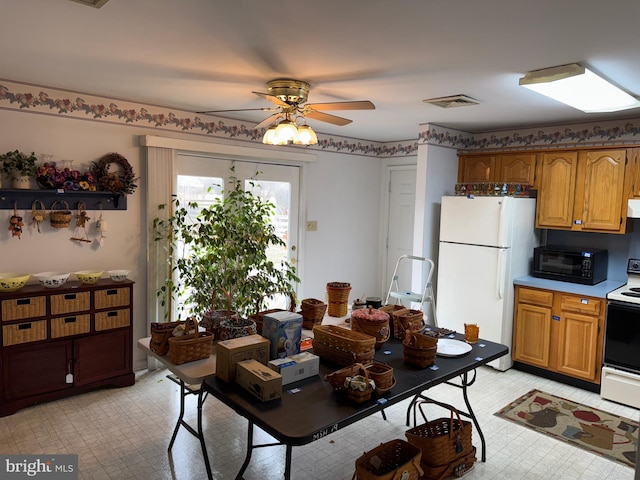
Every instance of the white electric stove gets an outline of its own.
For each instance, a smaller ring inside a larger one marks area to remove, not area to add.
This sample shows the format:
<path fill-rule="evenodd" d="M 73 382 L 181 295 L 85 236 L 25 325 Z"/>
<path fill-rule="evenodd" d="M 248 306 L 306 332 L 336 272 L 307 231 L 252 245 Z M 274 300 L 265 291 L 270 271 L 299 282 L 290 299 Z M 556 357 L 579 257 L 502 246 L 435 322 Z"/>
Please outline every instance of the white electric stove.
<path fill-rule="evenodd" d="M 627 267 L 627 284 L 607 294 L 607 312 L 604 339 L 604 354 L 601 384 L 601 397 L 640 409 L 640 259 L 629 259 Z"/>

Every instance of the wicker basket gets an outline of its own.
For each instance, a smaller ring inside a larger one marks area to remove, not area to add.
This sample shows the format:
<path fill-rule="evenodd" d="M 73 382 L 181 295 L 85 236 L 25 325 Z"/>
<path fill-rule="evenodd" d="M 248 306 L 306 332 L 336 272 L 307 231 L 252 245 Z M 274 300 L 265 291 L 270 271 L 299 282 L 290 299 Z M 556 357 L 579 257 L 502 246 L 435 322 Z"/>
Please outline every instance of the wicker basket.
<path fill-rule="evenodd" d="M 419 335 L 414 332 L 408 331 L 403 343 L 403 351 L 404 363 L 421 368 L 425 368 L 434 364 L 437 351 L 437 339 L 423 335 L 422 336 L 432 341 L 436 340 L 434 346 L 417 346 L 417 341 L 416 336 Z"/>
<path fill-rule="evenodd" d="M 301 313 L 303 317 L 303 328 L 309 329 L 313 329 L 314 325 L 321 323 L 327 310 L 327 305 L 320 300 L 312 298 L 302 300 L 301 307 Z"/>
<path fill-rule="evenodd" d="M 220 335 L 220 326 L 221 322 L 228 319 L 237 320 L 239 317 L 237 312 L 231 310 L 231 298 L 228 292 L 223 289 L 222 291 L 226 299 L 227 307 L 226 309 L 216 309 L 216 298 L 217 290 L 214 289 L 212 293 L 211 309 L 204 314 L 200 324 L 205 330 L 214 334 L 214 338 L 219 339 Z"/>
<path fill-rule="evenodd" d="M 476 461 L 476 447 L 473 447 L 471 452 L 458 458 L 453 462 L 445 466 L 431 467 L 423 462 L 420 464 L 424 471 L 422 480 L 443 480 L 448 479 L 451 477 L 462 477 L 468 472 Z"/>
<path fill-rule="evenodd" d="M 366 366 L 361 363 L 357 362 L 328 374 L 323 378 L 331 384 L 335 392 L 343 392 L 347 390 L 347 386 L 345 384 L 345 380 L 349 377 L 356 375 L 364 375 Z"/>
<path fill-rule="evenodd" d="M 419 310 L 408 309 L 406 312 L 398 312 L 393 315 L 394 321 L 394 334 L 396 338 L 403 340 L 405 336 L 406 331 L 420 331 L 424 325 L 423 312 Z"/>
<path fill-rule="evenodd" d="M 211 355 L 214 335 L 210 332 L 199 332 L 197 321 L 190 317 L 185 321 L 185 331 L 195 330 L 195 333 L 169 338 L 169 355 L 171 362 L 177 365 L 201 359 L 207 358 Z"/>
<path fill-rule="evenodd" d="M 469 421 L 461 420 L 459 412 L 453 407 L 443 403 L 431 401 L 423 401 L 417 403 L 413 408 L 419 408 L 424 418 L 427 419 L 422 408 L 425 404 L 433 403 L 449 410 L 450 416 L 428 421 L 405 432 L 408 441 L 419 448 L 422 454 L 422 463 L 430 467 L 439 467 L 451 465 L 460 459 L 474 452 L 472 444 L 472 425 Z"/>
<path fill-rule="evenodd" d="M 219 340 L 229 340 L 246 336 L 257 334 L 257 329 L 255 321 L 251 319 L 238 318 L 238 319 L 228 318 L 220 322 L 219 331 Z"/>
<path fill-rule="evenodd" d="M 272 295 L 276 295 L 278 293 L 286 293 L 284 292 L 276 292 L 269 295 L 265 295 L 260 298 L 257 303 L 256 309 L 256 313 L 249 316 L 249 320 L 250 319 L 255 322 L 257 333 L 260 334 L 262 333 L 262 328 L 264 316 L 273 313 L 283 311 L 295 312 L 296 302 L 295 294 L 291 292 L 288 292 L 289 298 L 289 306 L 288 310 L 277 308 L 261 311 L 262 305 L 264 299 Z"/>
<path fill-rule="evenodd" d="M 369 308 L 353 311 L 351 317 L 351 327 L 353 331 L 361 332 L 372 336 L 376 338 L 375 349 L 380 349 L 385 342 L 390 338 L 389 317 L 387 313 L 368 307 Z"/>
<path fill-rule="evenodd" d="M 149 346 L 151 351 L 158 355 L 163 356 L 167 354 L 169 350 L 169 338 L 172 336 L 173 330 L 182 322 L 178 321 L 171 322 L 160 323 L 156 322 L 150 324 L 150 329 L 151 337 Z"/>
<path fill-rule="evenodd" d="M 393 372 L 393 367 L 385 363 L 374 361 L 374 362 L 364 365 L 371 379 L 374 380 L 376 386 L 375 390 L 378 395 L 384 394 L 391 390 L 395 384 L 395 378 Z"/>
<path fill-rule="evenodd" d="M 68 202 L 62 200 L 53 202 L 50 213 L 49 214 L 51 226 L 58 229 L 65 228 L 69 228 L 72 216 L 72 212 L 68 209 L 70 208 Z M 64 204 L 65 210 L 55 210 L 57 203 Z"/>
<path fill-rule="evenodd" d="M 375 337 L 359 332 L 357 332 L 344 328 L 332 325 L 316 325 L 313 329 L 314 339 L 319 341 L 329 346 L 346 351 L 358 354 L 374 349 L 376 340 Z"/>
<path fill-rule="evenodd" d="M 370 451 L 365 453 L 355 461 L 355 467 L 356 470 L 354 478 L 358 480 L 416 480 L 420 479 L 423 473 L 422 467 L 420 466 L 421 452 L 419 448 L 401 439 L 396 439 L 382 444 Z"/>
<path fill-rule="evenodd" d="M 319 357 L 324 361 L 340 366 L 347 366 L 356 363 L 364 363 L 372 361 L 374 357 L 375 351 L 373 347 L 368 351 L 357 353 L 340 349 L 326 344 L 314 338 L 312 342 L 313 348 L 313 353 Z"/>
<path fill-rule="evenodd" d="M 348 300 L 351 289 L 351 284 L 344 282 L 329 282 L 326 286 L 328 301 L 328 315 L 334 317 L 341 317 L 347 315 L 348 307 Z"/>
<path fill-rule="evenodd" d="M 385 312 L 390 315 L 390 320 L 389 324 L 390 328 L 390 333 L 391 337 L 396 338 L 395 329 L 395 315 L 399 313 L 403 313 L 409 310 L 402 305 L 396 304 L 389 304 L 383 306 L 378 309 Z"/>

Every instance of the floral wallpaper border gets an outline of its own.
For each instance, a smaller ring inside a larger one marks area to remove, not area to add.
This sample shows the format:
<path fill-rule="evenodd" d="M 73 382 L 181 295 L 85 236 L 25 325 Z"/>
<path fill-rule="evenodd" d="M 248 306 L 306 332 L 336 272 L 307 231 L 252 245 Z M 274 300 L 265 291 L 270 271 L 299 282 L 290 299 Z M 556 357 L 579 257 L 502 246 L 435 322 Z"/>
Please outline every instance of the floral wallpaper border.
<path fill-rule="evenodd" d="M 513 149 L 529 149 L 549 147 L 559 148 L 563 147 L 635 144 L 640 144 L 640 118 L 596 123 L 542 127 L 508 131 L 473 134 L 435 125 L 420 125 L 419 143 L 440 145 L 467 151 L 483 151 Z"/>
<path fill-rule="evenodd" d="M 200 115 L 189 112 L 71 92 L 47 87 L 42 87 L 0 79 L 0 108 L 64 116 L 89 120 L 140 126 L 162 130 L 170 130 L 193 134 L 231 139 L 261 144 L 265 129 L 253 129 L 240 121 L 208 115 Z M 318 133 L 319 140 L 317 145 L 309 147 L 289 147 L 382 157 L 398 157 L 416 155 L 418 142 L 394 142 L 382 143 L 323 135 Z"/>
<path fill-rule="evenodd" d="M 632 144 L 640 144 L 640 118 L 617 121 L 534 128 L 475 134 L 432 124 L 420 124 L 417 141 L 389 142 L 384 143 L 318 134 L 319 140 L 318 145 L 307 147 L 288 147 L 381 157 L 403 157 L 416 155 L 419 144 L 438 145 L 465 151 L 481 151 L 534 148 Z M 264 129 L 257 130 L 240 121 L 208 115 L 200 115 L 185 111 L 83 94 L 0 79 L 0 108 L 14 110 L 65 116 L 89 120 L 140 126 L 162 130 L 170 130 L 199 135 L 237 140 L 261 144 Z"/>

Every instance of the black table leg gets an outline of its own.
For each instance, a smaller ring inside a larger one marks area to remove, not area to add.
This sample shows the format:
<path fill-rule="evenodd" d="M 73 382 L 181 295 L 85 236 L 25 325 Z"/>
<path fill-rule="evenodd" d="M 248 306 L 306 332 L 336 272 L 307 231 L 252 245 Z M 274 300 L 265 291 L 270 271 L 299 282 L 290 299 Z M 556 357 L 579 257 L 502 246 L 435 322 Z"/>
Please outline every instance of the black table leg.
<path fill-rule="evenodd" d="M 168 451 L 170 452 L 174 443 L 180 426 L 184 424 L 183 420 L 185 407 L 185 396 L 189 393 L 185 393 L 186 390 L 184 381 L 180 380 L 179 382 L 180 388 L 180 411 L 178 419 L 175 427 L 168 447 Z M 171 377 L 167 377 L 174 381 L 176 381 Z"/>
<path fill-rule="evenodd" d="M 241 468 L 236 477 L 236 480 L 243 480 L 243 475 L 250 462 L 252 454 L 253 448 L 253 422 L 249 420 L 248 423 L 247 448 L 246 456 Z"/>
<path fill-rule="evenodd" d="M 465 372 L 462 377 L 462 384 L 463 398 L 469 413 L 460 412 L 461 414 L 466 416 L 472 420 L 480 437 L 482 450 L 481 461 L 486 463 L 486 443 L 485 438 L 481 429 L 478 421 L 473 411 L 468 397 L 467 386 L 473 384 L 475 381 L 476 376 L 476 372 L 474 369 L 474 376 L 471 382 L 468 382 L 467 372 Z"/>

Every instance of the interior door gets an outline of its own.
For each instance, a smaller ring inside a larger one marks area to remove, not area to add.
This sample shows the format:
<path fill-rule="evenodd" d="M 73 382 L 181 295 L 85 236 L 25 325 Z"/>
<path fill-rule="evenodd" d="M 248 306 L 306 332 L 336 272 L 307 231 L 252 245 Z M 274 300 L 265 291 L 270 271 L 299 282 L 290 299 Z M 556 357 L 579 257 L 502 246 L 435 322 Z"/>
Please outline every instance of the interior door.
<path fill-rule="evenodd" d="M 384 288 L 388 289 L 398 259 L 403 255 L 413 255 L 413 239 L 416 181 L 416 168 L 409 169 L 390 169 L 387 233 L 386 275 L 383 279 Z M 398 273 L 398 284 L 400 288 L 410 290 L 412 276 L 411 267 L 413 262 L 401 262 Z"/>

